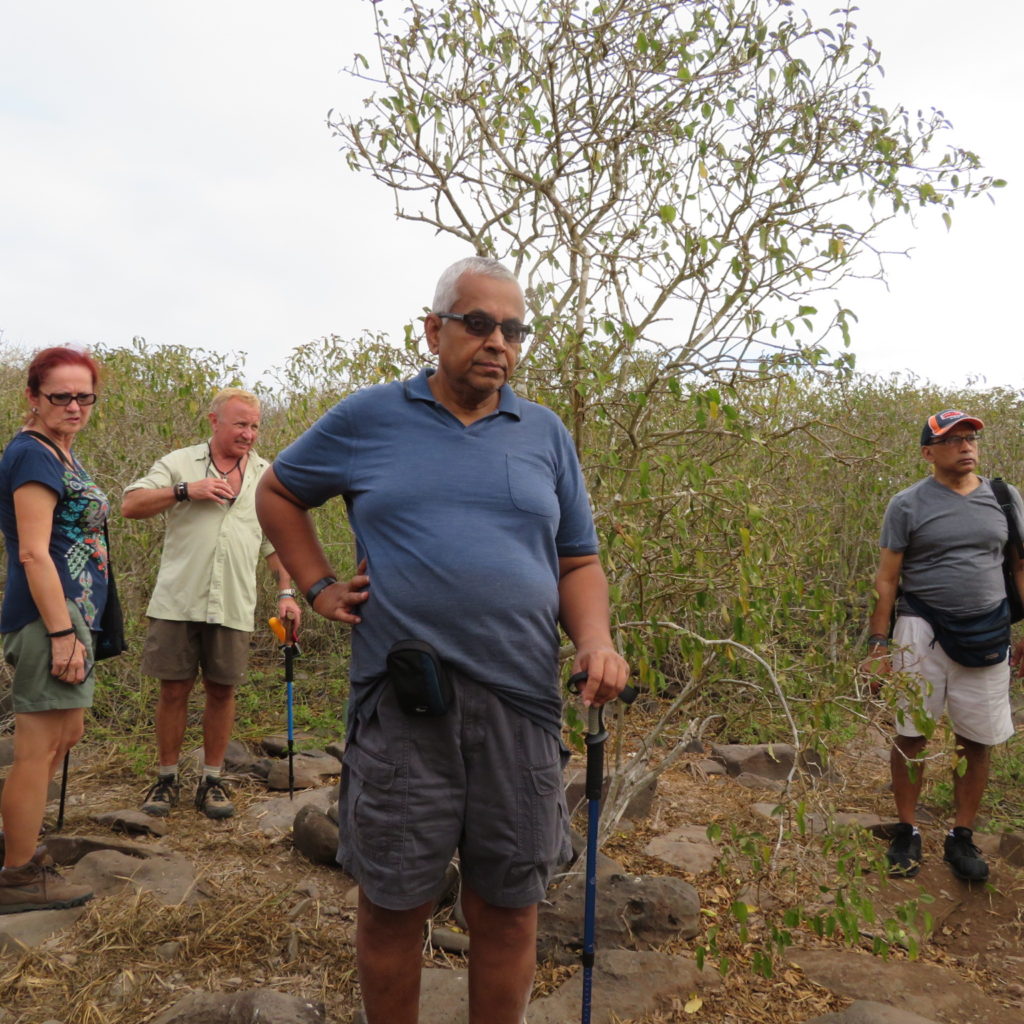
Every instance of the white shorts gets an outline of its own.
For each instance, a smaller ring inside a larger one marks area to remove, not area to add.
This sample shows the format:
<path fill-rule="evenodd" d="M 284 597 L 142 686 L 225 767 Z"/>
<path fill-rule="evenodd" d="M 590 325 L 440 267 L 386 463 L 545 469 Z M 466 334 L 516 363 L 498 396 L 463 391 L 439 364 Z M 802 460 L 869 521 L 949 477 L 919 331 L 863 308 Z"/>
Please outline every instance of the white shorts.
<path fill-rule="evenodd" d="M 926 712 L 936 722 L 946 710 L 956 735 L 989 747 L 1004 742 L 1015 734 L 1009 697 L 1010 667 L 1008 660 L 996 665 L 980 667 L 965 667 L 952 660 L 933 639 L 933 629 L 924 619 L 916 616 L 902 616 L 897 619 L 894 631 L 892 661 L 893 670 L 912 673 L 922 678 L 922 693 Z M 907 737 L 921 735 L 908 715 L 896 724 L 897 733 Z"/>

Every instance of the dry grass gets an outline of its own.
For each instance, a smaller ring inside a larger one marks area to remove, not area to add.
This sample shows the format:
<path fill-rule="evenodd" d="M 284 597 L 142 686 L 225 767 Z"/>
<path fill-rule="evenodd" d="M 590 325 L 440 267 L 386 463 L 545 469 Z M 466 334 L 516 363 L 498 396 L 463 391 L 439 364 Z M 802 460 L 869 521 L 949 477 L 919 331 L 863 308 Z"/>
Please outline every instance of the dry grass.
<path fill-rule="evenodd" d="M 59 943 L 0 960 L 0 1005 L 12 1011 L 27 1013 L 23 1020 L 59 1019 L 74 1024 L 143 1024 L 192 990 L 225 991 L 267 987 L 334 1005 L 333 1020 L 344 1020 L 345 1006 L 338 1006 L 337 993 L 352 990 L 353 962 L 349 930 L 314 911 L 296 918 L 289 913 L 299 902 L 292 893 L 220 893 L 195 905 L 163 906 L 144 893 L 128 898 L 107 897 L 91 902 L 73 929 L 60 937 Z"/>
<path fill-rule="evenodd" d="M 0 1003 L 19 1024 L 38 1024 L 51 1018 L 70 1024 L 145 1024 L 192 990 L 231 991 L 263 986 L 324 1003 L 333 1024 L 348 1023 L 359 1004 L 352 943 L 355 914 L 344 904 L 342 875 L 307 863 L 284 841 L 272 841 L 236 820 L 213 824 L 184 806 L 170 817 L 171 832 L 159 845 L 185 854 L 196 866 L 203 898 L 196 905 L 164 907 L 147 895 L 101 897 L 90 903 L 74 927 L 43 947 L 20 955 L 0 954 Z M 840 1007 L 844 1002 L 812 984 L 781 954 L 769 979 L 754 973 L 755 958 L 767 949 L 784 908 L 829 909 L 835 887 L 875 876 L 860 873 L 883 853 L 877 840 L 850 838 L 845 869 L 837 866 L 835 854 L 823 854 L 821 839 L 800 834 L 793 819 L 786 824 L 794 832 L 776 850 L 774 829 L 750 805 L 775 798 L 698 772 L 696 754 L 681 761 L 663 780 L 650 818 L 615 831 L 603 850 L 634 873 L 674 874 L 694 884 L 700 893 L 703 933 L 694 941 L 670 943 L 664 951 L 689 955 L 717 929 L 717 956 L 708 958 L 710 970 L 724 957 L 729 963 L 721 989 L 704 994 L 701 1009 L 689 1014 L 681 1003 L 623 1024 L 690 1022 L 793 1024 Z M 823 813 L 835 807 L 889 814 L 886 764 L 864 746 L 834 755 L 837 781 L 801 781 L 787 803 Z M 87 799 L 70 807 L 67 832 L 95 833 L 86 811 L 137 805 L 141 787 L 125 756 L 104 749 L 75 767 L 71 792 Z M 721 826 L 724 857 L 715 870 L 693 877 L 643 853 L 648 839 L 673 827 L 695 823 Z M 954 954 L 937 944 L 925 946 L 921 959 L 954 969 L 997 995 L 1019 968 L 1018 945 L 1009 946 L 1005 962 Z M 577 968 L 545 964 L 539 967 L 534 994 L 548 994 Z M 795 946 L 840 947 L 839 937 L 820 938 L 801 925 L 791 930 Z M 240 810 L 266 794 L 255 784 L 245 783 L 235 793 Z M 742 932 L 730 909 L 738 899 L 757 906 Z M 747 838 L 762 862 L 753 861 L 730 838 L 732 828 Z M 436 965 L 462 965 L 464 960 L 435 951 Z"/>

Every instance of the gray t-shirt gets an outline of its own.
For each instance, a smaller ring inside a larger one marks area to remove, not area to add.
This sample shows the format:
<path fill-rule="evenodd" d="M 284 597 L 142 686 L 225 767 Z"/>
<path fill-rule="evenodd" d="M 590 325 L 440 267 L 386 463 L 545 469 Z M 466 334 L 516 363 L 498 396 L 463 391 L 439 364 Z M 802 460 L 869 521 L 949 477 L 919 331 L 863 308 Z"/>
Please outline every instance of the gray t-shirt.
<path fill-rule="evenodd" d="M 968 495 L 959 494 L 929 476 L 894 496 L 887 507 L 881 533 L 880 546 L 904 554 L 901 578 L 902 588 L 929 604 L 955 615 L 981 614 L 994 608 L 1003 600 L 1005 593 L 1001 568 L 1008 532 L 1006 520 L 987 479 L 982 478 L 980 485 Z M 1024 505 L 1016 488 L 1009 486 L 1019 525 L 1024 519 Z M 899 614 L 912 614 L 901 601 L 898 608 Z"/>

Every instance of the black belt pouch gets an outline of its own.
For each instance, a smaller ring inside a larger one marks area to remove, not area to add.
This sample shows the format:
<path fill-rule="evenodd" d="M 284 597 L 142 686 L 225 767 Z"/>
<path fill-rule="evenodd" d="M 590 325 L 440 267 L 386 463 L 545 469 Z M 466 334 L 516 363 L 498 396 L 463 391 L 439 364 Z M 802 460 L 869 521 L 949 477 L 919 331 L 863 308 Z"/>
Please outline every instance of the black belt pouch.
<path fill-rule="evenodd" d="M 902 596 L 913 611 L 933 627 L 934 639 L 952 660 L 966 667 L 985 667 L 1006 661 L 1011 641 L 1011 627 L 1009 603 L 1005 598 L 993 611 L 968 617 L 953 616 L 929 605 L 914 595 L 904 592 Z"/>
<path fill-rule="evenodd" d="M 397 641 L 390 649 L 386 658 L 388 680 L 394 689 L 401 710 L 407 715 L 421 717 L 436 717 L 444 715 L 452 702 L 453 694 L 452 684 L 445 666 L 434 648 L 428 642 L 409 639 Z"/>

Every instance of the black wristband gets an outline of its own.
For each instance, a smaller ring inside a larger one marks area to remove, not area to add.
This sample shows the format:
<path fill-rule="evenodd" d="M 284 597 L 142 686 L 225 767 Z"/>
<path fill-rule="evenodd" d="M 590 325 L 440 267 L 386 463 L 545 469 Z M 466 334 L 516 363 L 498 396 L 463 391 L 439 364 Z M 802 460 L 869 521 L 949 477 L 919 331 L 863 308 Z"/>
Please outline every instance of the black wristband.
<path fill-rule="evenodd" d="M 76 632 L 73 626 L 65 629 L 52 632 L 47 632 L 46 635 L 49 638 L 58 638 L 72 635 Z"/>
<path fill-rule="evenodd" d="M 883 646 L 888 648 L 890 642 L 887 636 L 880 634 L 874 634 L 869 637 L 868 642 L 869 648 L 875 646 Z"/>
<path fill-rule="evenodd" d="M 333 576 L 325 576 L 314 583 L 305 593 L 305 598 L 308 604 L 312 606 L 317 596 L 326 588 L 338 582 L 337 578 Z"/>
<path fill-rule="evenodd" d="M 177 502 L 189 500 L 188 491 L 188 483 L 184 481 L 180 481 L 174 485 L 173 490 L 174 497 Z"/>

